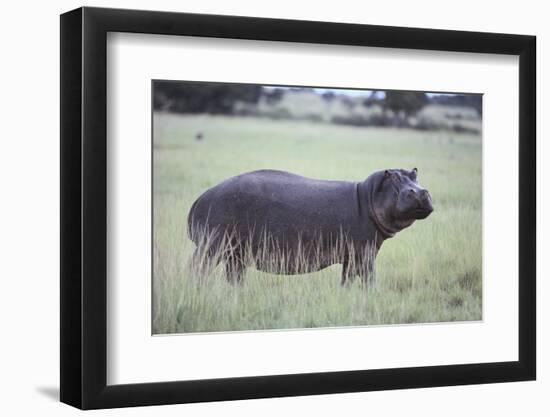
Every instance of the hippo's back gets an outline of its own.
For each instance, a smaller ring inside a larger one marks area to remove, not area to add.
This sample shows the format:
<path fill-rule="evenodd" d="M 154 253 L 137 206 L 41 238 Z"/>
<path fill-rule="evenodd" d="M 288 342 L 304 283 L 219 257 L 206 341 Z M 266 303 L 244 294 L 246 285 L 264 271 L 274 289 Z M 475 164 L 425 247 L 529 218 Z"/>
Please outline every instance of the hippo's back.
<path fill-rule="evenodd" d="M 317 180 L 282 171 L 272 170 L 260 170 L 232 177 L 209 189 L 196 200 L 190 211 L 188 219 L 191 240 L 197 243 L 199 236 L 196 232 L 236 233 L 242 238 L 257 237 L 258 233 L 267 234 L 275 239 L 279 237 L 294 238 L 298 235 L 325 234 L 335 234 L 341 232 L 342 225 L 349 224 L 357 215 L 356 184 L 352 182 Z"/>

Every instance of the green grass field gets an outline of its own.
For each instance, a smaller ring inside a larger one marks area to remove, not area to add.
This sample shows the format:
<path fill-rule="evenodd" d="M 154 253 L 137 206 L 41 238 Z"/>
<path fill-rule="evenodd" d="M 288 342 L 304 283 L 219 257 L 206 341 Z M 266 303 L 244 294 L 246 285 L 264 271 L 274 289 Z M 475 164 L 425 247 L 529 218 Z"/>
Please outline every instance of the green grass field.
<path fill-rule="evenodd" d="M 478 135 L 382 128 L 357 128 L 320 123 L 236 117 L 184 116 L 158 113 L 154 115 L 153 150 L 154 213 L 153 260 L 153 334 L 347 326 L 480 320 L 482 316 L 482 240 L 481 210 L 482 204 L 481 139 Z M 431 216 L 406 229 L 384 243 L 377 258 L 377 285 L 367 291 L 356 282 L 349 288 L 340 287 L 341 264 L 316 273 L 290 276 L 265 274 L 248 267 L 243 286 L 233 286 L 227 283 L 220 266 L 201 287 L 189 275 L 187 264 L 195 245 L 187 238 L 187 214 L 193 201 L 208 188 L 231 176 L 262 168 L 280 169 L 315 178 L 361 181 L 377 169 L 419 168 L 419 183 L 430 190 L 435 209 Z M 200 131 L 204 136 L 203 141 L 195 141 L 195 134 Z"/>

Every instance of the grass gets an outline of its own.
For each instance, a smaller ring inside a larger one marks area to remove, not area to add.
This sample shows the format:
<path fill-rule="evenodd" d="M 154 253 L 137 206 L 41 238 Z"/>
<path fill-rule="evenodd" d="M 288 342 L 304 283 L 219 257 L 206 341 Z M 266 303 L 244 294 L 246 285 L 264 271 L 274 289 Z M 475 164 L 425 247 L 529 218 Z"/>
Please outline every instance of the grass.
<path fill-rule="evenodd" d="M 202 332 L 438 322 L 480 320 L 482 309 L 481 168 L 481 139 L 479 135 L 380 128 L 360 128 L 309 122 L 205 116 L 182 116 L 158 113 L 154 115 L 153 158 L 154 162 L 153 311 L 153 333 Z M 436 211 L 425 220 L 420 221 L 384 243 L 377 258 L 377 284 L 367 292 L 356 282 L 349 288 L 340 288 L 341 265 L 335 265 L 316 273 L 290 276 L 267 274 L 248 267 L 243 286 L 228 285 L 223 274 L 223 268 L 217 268 L 203 285 L 197 286 L 186 265 L 195 247 L 187 236 L 187 214 L 192 203 L 202 192 L 231 176 L 261 168 L 280 169 L 315 178 L 361 181 L 374 171 L 386 168 L 419 168 L 419 182 L 431 191 Z M 195 134 L 203 132 L 203 141 L 195 141 Z"/>

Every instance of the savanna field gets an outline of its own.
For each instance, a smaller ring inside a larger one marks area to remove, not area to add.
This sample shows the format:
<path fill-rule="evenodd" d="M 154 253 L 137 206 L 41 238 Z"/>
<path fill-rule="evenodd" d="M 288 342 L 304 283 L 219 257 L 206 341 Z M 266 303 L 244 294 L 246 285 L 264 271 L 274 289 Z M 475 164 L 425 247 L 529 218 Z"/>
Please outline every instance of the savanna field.
<path fill-rule="evenodd" d="M 153 123 L 153 330 L 154 334 L 395 324 L 482 320 L 482 239 L 481 210 L 482 205 L 481 138 L 478 134 L 391 128 L 353 127 L 320 122 L 277 120 L 250 117 L 198 116 L 155 113 Z M 194 200 L 207 189 L 232 176 L 258 169 L 279 169 L 314 178 L 361 181 L 380 168 L 419 168 L 418 182 L 431 191 L 435 210 L 426 220 L 418 221 L 383 244 L 376 261 L 377 279 L 375 287 L 364 290 L 357 279 L 348 289 L 340 286 L 341 264 L 315 273 L 300 275 L 272 275 L 247 268 L 243 286 L 231 286 L 225 279 L 222 266 L 218 267 L 202 285 L 198 285 L 187 266 L 195 246 L 187 236 L 187 214 Z M 202 131 L 203 139 L 197 142 L 195 135 Z"/>

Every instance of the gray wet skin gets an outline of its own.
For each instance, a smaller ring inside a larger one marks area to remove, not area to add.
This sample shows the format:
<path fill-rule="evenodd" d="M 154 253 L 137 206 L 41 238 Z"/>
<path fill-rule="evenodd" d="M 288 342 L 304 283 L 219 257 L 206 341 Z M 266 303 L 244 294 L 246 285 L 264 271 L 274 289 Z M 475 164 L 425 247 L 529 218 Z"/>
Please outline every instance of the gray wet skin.
<path fill-rule="evenodd" d="M 374 281 L 374 260 L 383 242 L 416 221 L 428 217 L 433 210 L 431 195 L 417 183 L 417 168 L 411 170 L 391 169 L 375 172 L 362 182 L 317 180 L 277 170 L 259 170 L 230 178 L 204 192 L 194 203 L 188 215 L 188 235 L 197 246 L 192 261 L 195 267 L 213 267 L 219 262 L 224 262 L 227 279 L 231 282 L 241 282 L 246 266 L 253 266 L 262 271 L 283 274 L 297 274 L 317 271 L 337 263 L 343 264 L 341 283 L 345 284 L 357 276 L 367 283 Z M 201 273 L 208 273 L 207 268 L 202 268 Z"/>

